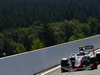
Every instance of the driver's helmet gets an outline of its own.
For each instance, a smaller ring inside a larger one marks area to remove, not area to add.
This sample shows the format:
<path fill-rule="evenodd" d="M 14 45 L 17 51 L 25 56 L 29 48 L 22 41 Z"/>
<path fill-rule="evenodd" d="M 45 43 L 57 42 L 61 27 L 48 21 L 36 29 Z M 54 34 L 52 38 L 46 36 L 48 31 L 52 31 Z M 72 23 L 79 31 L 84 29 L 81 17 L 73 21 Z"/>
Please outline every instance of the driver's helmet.
<path fill-rule="evenodd" d="M 83 50 L 84 46 L 80 46 L 79 49 L 79 51 L 84 51 L 84 48 Z"/>
<path fill-rule="evenodd" d="M 85 54 L 84 50 L 84 46 L 80 46 L 79 48 L 80 54 L 84 55 Z"/>

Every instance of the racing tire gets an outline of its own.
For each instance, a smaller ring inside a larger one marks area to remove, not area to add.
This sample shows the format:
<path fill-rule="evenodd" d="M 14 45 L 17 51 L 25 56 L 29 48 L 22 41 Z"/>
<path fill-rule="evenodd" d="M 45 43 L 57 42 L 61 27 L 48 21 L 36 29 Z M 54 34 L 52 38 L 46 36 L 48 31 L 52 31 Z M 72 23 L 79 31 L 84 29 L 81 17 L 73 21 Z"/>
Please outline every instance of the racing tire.
<path fill-rule="evenodd" d="M 95 57 L 94 58 L 90 58 L 91 69 L 97 69 L 97 61 Z"/>
<path fill-rule="evenodd" d="M 65 70 L 61 68 L 61 73 L 65 72 Z"/>
<path fill-rule="evenodd" d="M 63 70 L 65 69 L 61 70 L 61 73 L 65 72 L 69 72 L 69 70 Z"/>
<path fill-rule="evenodd" d="M 62 67 L 67 66 L 69 65 L 68 61 L 69 63 L 69 60 L 61 60 L 61 65 Z"/>
<path fill-rule="evenodd" d="M 97 52 L 96 57 L 98 64 L 100 64 L 100 53 L 98 53 Z"/>
<path fill-rule="evenodd" d="M 67 70 L 63 69 L 71 64 L 67 63 L 70 61 L 68 60 L 61 60 L 61 71 L 62 73 L 66 71 L 67 73 Z"/>
<path fill-rule="evenodd" d="M 61 73 L 65 72 L 69 72 L 69 70 L 65 70 L 65 69 L 61 67 Z"/>

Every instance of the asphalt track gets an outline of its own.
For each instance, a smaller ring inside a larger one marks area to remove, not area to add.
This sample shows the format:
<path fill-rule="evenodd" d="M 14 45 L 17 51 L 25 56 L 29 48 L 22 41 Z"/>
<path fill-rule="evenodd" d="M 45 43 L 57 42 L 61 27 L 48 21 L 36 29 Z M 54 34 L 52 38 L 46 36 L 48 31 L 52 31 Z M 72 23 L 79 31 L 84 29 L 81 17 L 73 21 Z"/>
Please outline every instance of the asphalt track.
<path fill-rule="evenodd" d="M 45 74 L 39 74 L 42 75 L 100 75 L 100 65 L 98 65 L 98 68 L 93 70 L 73 70 L 70 72 L 65 72 L 61 73 L 61 69 L 59 68 L 56 69 L 52 71 Z"/>

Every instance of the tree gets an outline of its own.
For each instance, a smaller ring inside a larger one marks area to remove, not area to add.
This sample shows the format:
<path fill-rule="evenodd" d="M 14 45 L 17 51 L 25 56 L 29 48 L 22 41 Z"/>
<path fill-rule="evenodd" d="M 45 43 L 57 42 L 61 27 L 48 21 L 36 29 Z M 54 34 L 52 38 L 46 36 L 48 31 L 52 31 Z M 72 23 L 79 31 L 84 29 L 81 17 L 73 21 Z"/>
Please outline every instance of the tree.
<path fill-rule="evenodd" d="M 7 56 L 10 55 L 16 54 L 16 42 L 11 39 L 9 39 L 5 38 L 4 41 L 3 50 L 3 54 L 4 52 Z"/>
<path fill-rule="evenodd" d="M 54 22 L 56 23 L 52 23 L 51 26 L 53 31 L 54 37 L 57 43 L 57 44 L 62 43 L 66 41 L 65 28 L 65 24 L 62 22 Z"/>
<path fill-rule="evenodd" d="M 30 50 L 36 50 L 37 49 L 44 48 L 45 47 L 43 43 L 44 42 L 40 42 L 42 41 L 38 38 L 37 39 L 33 41 L 31 47 L 33 48 Z"/>
<path fill-rule="evenodd" d="M 91 28 L 91 33 L 92 35 L 97 33 L 97 28 L 98 24 L 99 24 L 97 19 L 95 18 L 89 17 L 88 25 L 89 24 Z"/>
<path fill-rule="evenodd" d="M 4 42 L 4 38 L 5 38 L 3 34 L 0 33 L 0 57 L 3 56 L 3 50 Z"/>
<path fill-rule="evenodd" d="M 77 40 L 76 36 L 71 36 L 69 39 L 69 41 L 72 41 Z"/>
<path fill-rule="evenodd" d="M 86 36 L 90 36 L 91 34 L 91 26 L 87 23 L 83 23 L 82 26 L 82 31 Z"/>
<path fill-rule="evenodd" d="M 26 48 L 24 48 L 23 44 L 18 43 L 16 49 L 17 53 L 22 53 L 26 51 Z"/>
<path fill-rule="evenodd" d="M 86 37 L 84 33 L 80 33 L 79 35 L 78 33 L 78 39 L 82 39 Z"/>
<path fill-rule="evenodd" d="M 44 24 L 43 27 L 43 34 L 42 32 L 41 36 L 39 36 L 42 41 L 43 41 L 45 46 L 48 47 L 46 46 L 51 46 L 56 44 L 56 41 L 54 35 L 53 30 L 50 24 Z"/>

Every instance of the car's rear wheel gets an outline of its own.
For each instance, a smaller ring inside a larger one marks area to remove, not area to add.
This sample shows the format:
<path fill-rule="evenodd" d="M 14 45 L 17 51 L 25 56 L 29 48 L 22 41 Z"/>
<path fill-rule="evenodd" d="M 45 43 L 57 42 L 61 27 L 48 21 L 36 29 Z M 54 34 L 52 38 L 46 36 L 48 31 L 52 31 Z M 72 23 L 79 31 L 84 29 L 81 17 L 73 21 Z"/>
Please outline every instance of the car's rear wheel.
<path fill-rule="evenodd" d="M 97 61 L 95 57 L 91 58 L 90 59 L 91 69 L 97 69 Z"/>
<path fill-rule="evenodd" d="M 100 53 L 98 53 L 97 52 L 96 57 L 98 64 L 100 64 Z"/>

